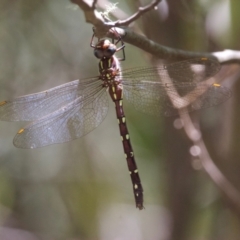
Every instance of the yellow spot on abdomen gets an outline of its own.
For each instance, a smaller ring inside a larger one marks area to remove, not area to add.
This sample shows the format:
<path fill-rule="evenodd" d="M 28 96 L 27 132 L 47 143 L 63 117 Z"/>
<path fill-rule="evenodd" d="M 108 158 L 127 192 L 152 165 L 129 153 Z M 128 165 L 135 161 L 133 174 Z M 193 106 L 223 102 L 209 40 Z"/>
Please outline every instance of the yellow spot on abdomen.
<path fill-rule="evenodd" d="M 103 68 L 103 63 L 104 62 L 100 61 L 100 66 L 102 70 Z"/>
<path fill-rule="evenodd" d="M 5 101 L 1 101 L 3 102 L 0 102 L 0 106 L 4 105 L 8 102 Z"/>
<path fill-rule="evenodd" d="M 109 59 L 108 62 L 108 67 L 110 68 L 112 64 L 111 59 Z"/>
<path fill-rule="evenodd" d="M 18 133 L 19 134 L 23 133 L 24 131 L 24 129 L 23 128 L 19 130 Z"/>
<path fill-rule="evenodd" d="M 212 85 L 216 87 L 220 87 L 221 85 L 217 83 L 213 83 Z"/>

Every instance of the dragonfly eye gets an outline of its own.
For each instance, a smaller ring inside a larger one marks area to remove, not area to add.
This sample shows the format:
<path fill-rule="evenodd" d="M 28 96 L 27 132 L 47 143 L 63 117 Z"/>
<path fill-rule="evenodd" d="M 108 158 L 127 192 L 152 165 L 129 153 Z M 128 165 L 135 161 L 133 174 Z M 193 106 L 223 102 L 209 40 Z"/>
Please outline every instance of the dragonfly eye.
<path fill-rule="evenodd" d="M 116 52 L 116 48 L 115 45 L 110 45 L 106 50 L 105 48 L 104 55 L 107 59 L 108 58 L 112 57 L 115 53 Z"/>
<path fill-rule="evenodd" d="M 110 58 L 115 54 L 116 50 L 116 46 L 114 44 L 111 44 L 107 45 L 100 47 L 94 49 L 94 54 L 96 57 L 100 59 L 105 57 L 106 58 Z"/>
<path fill-rule="evenodd" d="M 100 40 L 96 45 L 94 50 L 94 54 L 96 57 L 100 59 L 105 58 L 110 58 L 116 53 L 117 47 L 111 42 L 107 39 L 102 39 L 104 40 Z"/>
<path fill-rule="evenodd" d="M 103 58 L 104 54 L 103 55 L 103 50 L 101 49 L 96 49 L 95 47 L 94 52 L 95 57 L 100 59 Z"/>

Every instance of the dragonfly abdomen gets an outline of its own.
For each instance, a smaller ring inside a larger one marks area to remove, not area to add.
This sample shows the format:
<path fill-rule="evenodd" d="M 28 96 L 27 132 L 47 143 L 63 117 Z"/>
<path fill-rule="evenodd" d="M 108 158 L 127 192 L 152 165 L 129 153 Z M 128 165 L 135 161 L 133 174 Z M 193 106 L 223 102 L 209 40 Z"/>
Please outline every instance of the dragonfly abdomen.
<path fill-rule="evenodd" d="M 136 204 L 136 207 L 140 209 L 140 210 L 143 209 L 143 189 L 141 183 L 140 177 L 139 177 L 137 165 L 134 157 L 134 153 L 131 145 L 129 132 L 128 131 L 126 120 L 123 108 L 123 103 L 122 99 L 115 101 L 116 113 L 119 125 L 120 135 L 121 135 L 123 147 L 129 171 L 133 186 L 133 190 Z"/>

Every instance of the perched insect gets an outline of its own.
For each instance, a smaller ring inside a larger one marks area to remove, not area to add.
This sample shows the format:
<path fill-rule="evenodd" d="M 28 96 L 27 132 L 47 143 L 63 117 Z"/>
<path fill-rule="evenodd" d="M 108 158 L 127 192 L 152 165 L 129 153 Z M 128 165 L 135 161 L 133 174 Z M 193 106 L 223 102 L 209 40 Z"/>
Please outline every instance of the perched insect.
<path fill-rule="evenodd" d="M 120 36 L 116 42 L 105 39 L 100 39 L 94 46 L 94 33 L 90 44 L 94 51 L 95 56 L 99 59 L 99 76 L 90 78 L 72 81 L 45 91 L 24 96 L 8 101 L 0 102 L 0 120 L 9 121 L 33 121 L 29 125 L 19 130 L 13 142 L 16 147 L 23 148 L 36 148 L 46 146 L 51 144 L 67 142 L 85 135 L 94 129 L 103 121 L 107 114 L 108 108 L 108 103 L 107 90 L 115 105 L 117 117 L 125 155 L 130 175 L 132 181 L 135 200 L 137 209 L 143 209 L 143 191 L 127 126 L 126 119 L 123 108 L 123 98 L 129 101 L 138 110 L 145 113 L 155 115 L 176 115 L 179 108 L 187 112 L 216 105 L 225 101 L 231 96 L 231 91 L 218 84 L 209 84 L 201 81 L 205 80 L 216 74 L 221 67 L 217 61 L 206 58 L 198 58 L 157 67 L 148 68 L 144 67 L 131 69 L 122 72 L 120 66 L 119 61 L 125 60 L 124 44 Z M 123 59 L 119 59 L 114 55 L 121 50 L 123 54 Z M 117 47 L 120 42 L 121 46 Z"/>

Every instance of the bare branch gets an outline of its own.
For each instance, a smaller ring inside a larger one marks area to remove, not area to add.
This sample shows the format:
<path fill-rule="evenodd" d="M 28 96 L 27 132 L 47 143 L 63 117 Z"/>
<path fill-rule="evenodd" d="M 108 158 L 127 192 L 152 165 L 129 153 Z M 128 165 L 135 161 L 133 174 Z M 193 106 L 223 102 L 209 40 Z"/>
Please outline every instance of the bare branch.
<path fill-rule="evenodd" d="M 92 4 L 91 4 L 86 0 L 69 0 L 73 3 L 76 4 L 81 8 L 85 15 L 86 22 L 92 23 L 95 26 L 96 30 L 96 34 L 98 37 L 102 37 L 106 35 L 110 28 L 115 27 L 125 26 L 136 20 L 138 18 L 143 14 L 148 11 L 149 11 L 155 7 L 159 4 L 161 0 L 155 0 L 151 3 L 148 5 L 144 7 L 140 7 L 137 13 L 134 14 L 130 17 L 125 20 L 120 20 L 113 22 L 106 22 L 101 13 L 100 13 L 95 10 L 95 5 L 96 7 L 97 0 L 94 0 Z"/>
<path fill-rule="evenodd" d="M 228 50 L 223 51 L 214 53 L 200 52 L 194 52 L 181 50 L 168 47 L 161 45 L 145 37 L 134 32 L 129 29 L 123 29 L 117 28 L 118 33 L 123 39 L 127 43 L 129 43 L 159 58 L 169 60 L 182 60 L 192 58 L 201 57 L 205 57 L 217 59 L 221 64 L 228 63 L 240 63 L 240 51 Z M 144 13 L 152 9 L 158 5 L 161 0 L 155 0 L 147 6 L 139 8 L 138 12 L 134 14 L 126 20 L 121 20 L 114 22 L 106 22 L 101 14 L 95 10 L 95 6 L 98 0 L 94 0 L 91 5 L 87 0 L 69 0 L 73 3 L 77 4 L 83 11 L 87 22 L 91 23 L 95 26 L 96 30 L 95 32 L 97 37 L 101 38 L 106 36 L 111 38 L 115 38 L 117 36 L 110 31 L 109 30 L 110 28 L 129 24 L 138 18 Z"/>
<path fill-rule="evenodd" d="M 129 29 L 118 29 L 117 30 L 119 34 L 125 42 L 135 46 L 149 53 L 158 58 L 166 60 L 184 60 L 193 58 L 204 57 L 216 59 L 219 63 L 223 64 L 236 63 L 240 64 L 240 51 L 234 50 L 225 50 L 217 52 L 199 52 L 187 51 L 179 49 L 171 48 L 157 43 L 149 39 L 142 35 L 136 33 Z M 116 37 L 109 31 L 106 36 L 112 38 Z"/>
<path fill-rule="evenodd" d="M 219 52 L 213 52 L 212 55 L 216 57 L 220 63 L 240 63 L 240 51 L 233 50 L 227 49 Z"/>
<path fill-rule="evenodd" d="M 121 29 L 119 33 L 125 42 L 133 45 L 161 59 L 170 60 L 184 60 L 192 58 L 203 57 L 211 58 L 216 59 L 222 64 L 235 63 L 240 63 L 240 51 L 230 50 L 226 50 L 219 52 L 212 53 L 208 52 L 200 52 L 186 51 L 184 50 L 171 48 L 157 43 L 149 39 L 142 35 L 140 35 L 136 33 L 129 29 Z M 107 36 L 113 38 L 111 37 L 115 37 L 109 31 L 107 35 Z"/>
<path fill-rule="evenodd" d="M 137 12 L 127 19 L 125 20 L 120 20 L 115 23 L 116 28 L 117 27 L 122 26 L 127 26 L 131 23 L 136 20 L 146 12 L 147 12 L 156 7 L 161 1 L 162 0 L 154 0 L 153 2 L 148 5 L 144 7 L 139 7 L 138 12 Z"/>

